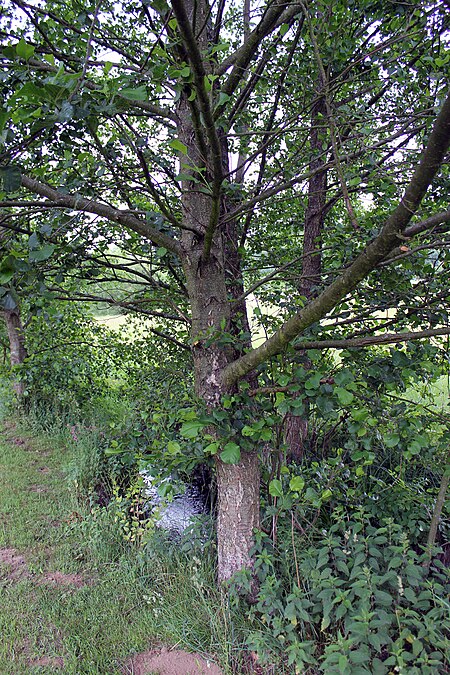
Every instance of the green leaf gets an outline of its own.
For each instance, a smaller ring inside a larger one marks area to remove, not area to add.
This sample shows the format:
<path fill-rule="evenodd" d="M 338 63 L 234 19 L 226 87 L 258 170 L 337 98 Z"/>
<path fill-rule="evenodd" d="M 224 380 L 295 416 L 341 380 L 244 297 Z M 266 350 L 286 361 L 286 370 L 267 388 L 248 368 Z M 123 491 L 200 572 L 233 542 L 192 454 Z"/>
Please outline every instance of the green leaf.
<path fill-rule="evenodd" d="M 36 232 L 35 232 L 29 237 L 28 242 L 28 246 L 30 250 L 33 250 L 39 248 L 40 244 L 40 242 L 38 236 Z"/>
<path fill-rule="evenodd" d="M 205 75 L 204 78 L 204 84 L 205 90 L 208 94 L 210 92 L 212 88 L 212 84 L 211 81 L 207 75 Z"/>
<path fill-rule="evenodd" d="M 211 55 L 216 53 L 220 51 L 227 51 L 229 47 L 229 43 L 223 42 L 213 46 L 210 50 Z"/>
<path fill-rule="evenodd" d="M 104 454 L 107 456 L 112 456 L 121 454 L 125 451 L 123 449 L 120 445 L 119 447 L 110 447 L 104 450 Z"/>
<path fill-rule="evenodd" d="M 67 101 L 64 101 L 61 107 L 61 109 L 58 115 L 58 117 L 59 121 L 63 122 L 68 121 L 72 119 L 74 114 L 74 109 L 72 105 Z"/>
<path fill-rule="evenodd" d="M 383 606 L 389 606 L 392 604 L 393 600 L 392 596 L 388 593 L 384 591 L 379 590 L 375 590 L 373 594 L 376 603 Z"/>
<path fill-rule="evenodd" d="M 228 95 L 224 92 L 220 92 L 218 100 L 218 106 L 220 106 L 230 100 L 230 96 Z"/>
<path fill-rule="evenodd" d="M 303 478 L 299 476 L 295 476 L 293 477 L 292 477 L 289 483 L 289 487 L 291 491 L 296 492 L 301 492 L 305 486 L 305 482 Z"/>
<path fill-rule="evenodd" d="M 3 268 L 5 269 L 0 269 L 0 285 L 6 284 L 7 283 L 13 278 L 15 271 L 9 268 Z"/>
<path fill-rule="evenodd" d="M 6 193 L 13 192 L 17 191 L 21 186 L 22 176 L 20 168 L 17 165 L 11 164 L 0 168 L 0 175 L 2 183 L 2 188 Z"/>
<path fill-rule="evenodd" d="M 33 55 L 35 51 L 35 47 L 26 43 L 23 37 L 16 46 L 16 54 L 21 58 L 28 60 Z"/>
<path fill-rule="evenodd" d="M 385 436 L 384 437 L 384 443 L 387 448 L 391 448 L 395 447 L 399 444 L 400 440 L 400 435 L 396 433 L 392 433 Z"/>
<path fill-rule="evenodd" d="M 162 483 L 157 489 L 158 495 L 164 499 L 172 496 L 174 492 L 174 488 L 172 484 L 168 483 Z"/>
<path fill-rule="evenodd" d="M 148 98 L 147 90 L 145 85 L 138 88 L 126 88 L 119 91 L 118 95 L 128 100 L 141 101 L 146 101 Z"/>
<path fill-rule="evenodd" d="M 280 35 L 283 37 L 288 31 L 290 27 L 289 24 L 282 24 L 280 27 Z"/>
<path fill-rule="evenodd" d="M 169 454 L 171 455 L 175 455 L 180 453 L 181 449 L 181 447 L 179 443 L 173 441 L 169 441 L 168 444 L 167 449 Z"/>
<path fill-rule="evenodd" d="M 281 481 L 278 479 L 273 479 L 269 484 L 269 494 L 274 497 L 282 497 L 283 495 L 283 490 Z"/>
<path fill-rule="evenodd" d="M 173 139 L 169 142 L 169 146 L 173 149 L 182 154 L 187 155 L 188 147 L 178 139 Z"/>
<path fill-rule="evenodd" d="M 12 293 L 8 293 L 2 297 L 0 303 L 0 304 L 4 309 L 8 310 L 12 310 L 16 308 L 17 307 L 17 303 Z"/>
<path fill-rule="evenodd" d="M 204 453 L 208 455 L 216 455 L 220 445 L 218 441 L 214 441 L 207 445 L 204 449 Z"/>
<path fill-rule="evenodd" d="M 144 6 L 150 6 L 157 11 L 160 15 L 164 15 L 169 11 L 169 7 L 166 1 L 167 0 L 144 0 L 143 2 Z"/>
<path fill-rule="evenodd" d="M 35 262 L 41 262 L 47 260 L 53 253 L 56 247 L 52 244 L 43 244 L 42 248 L 30 251 L 29 256 L 29 260 Z"/>
<path fill-rule="evenodd" d="M 320 381 L 323 375 L 319 372 L 317 372 L 307 380 L 306 380 L 305 384 L 305 388 L 308 389 L 317 389 L 320 385 Z"/>
<path fill-rule="evenodd" d="M 191 420 L 184 422 L 181 428 L 180 433 L 184 438 L 192 439 L 197 437 L 200 431 L 204 425 L 197 420 Z"/>
<path fill-rule="evenodd" d="M 229 464 L 234 464 L 238 463 L 241 457 L 241 454 L 239 446 L 236 443 L 230 442 L 225 445 L 223 450 L 220 454 L 220 457 L 223 462 Z"/>
<path fill-rule="evenodd" d="M 353 393 L 341 387 L 335 387 L 334 389 L 334 393 L 336 394 L 338 399 L 341 404 L 341 405 L 346 406 L 352 403 L 354 397 Z"/>

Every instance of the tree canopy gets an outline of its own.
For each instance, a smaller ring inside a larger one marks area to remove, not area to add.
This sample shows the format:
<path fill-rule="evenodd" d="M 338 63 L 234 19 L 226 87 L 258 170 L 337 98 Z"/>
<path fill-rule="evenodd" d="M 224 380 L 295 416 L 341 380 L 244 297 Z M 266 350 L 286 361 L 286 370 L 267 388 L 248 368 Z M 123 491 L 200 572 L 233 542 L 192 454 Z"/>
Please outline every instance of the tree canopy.
<path fill-rule="evenodd" d="M 1 55 L 3 103 L 0 111 L 2 198 L 1 227 L 15 234 L 2 262 L 3 306 L 18 304 L 17 283 L 39 263 L 43 290 L 55 292 L 64 280 L 95 275 L 98 284 L 115 274 L 143 285 L 134 300 L 159 322 L 153 328 L 191 351 L 197 394 L 208 412 L 223 410 L 224 398 L 236 395 L 240 387 L 255 392 L 271 383 L 271 373 L 310 348 L 321 351 L 448 335 L 448 150 L 450 142 L 450 99 L 448 91 L 448 6 L 442 2 L 412 3 L 366 0 L 354 2 L 238 2 L 185 0 L 82 4 L 69 0 L 46 3 L 4 0 L 0 27 L 3 40 Z M 219 579 L 251 564 L 254 528 L 259 526 L 259 463 L 256 448 L 221 439 L 215 449 L 218 490 Z M 267 338 L 252 343 L 257 319 L 249 320 L 246 301 L 255 297 L 262 303 L 258 315 Z"/>

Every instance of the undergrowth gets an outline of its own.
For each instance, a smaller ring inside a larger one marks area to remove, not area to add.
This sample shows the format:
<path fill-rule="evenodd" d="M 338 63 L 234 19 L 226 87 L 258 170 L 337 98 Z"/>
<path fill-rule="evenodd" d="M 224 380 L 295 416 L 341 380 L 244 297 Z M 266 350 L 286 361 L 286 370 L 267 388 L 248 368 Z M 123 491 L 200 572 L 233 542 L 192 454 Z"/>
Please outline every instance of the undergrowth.
<path fill-rule="evenodd" d="M 156 439 L 163 412 L 148 418 L 125 399 L 112 396 L 97 399 L 82 416 L 30 405 L 21 423 L 28 434 L 44 440 L 64 474 L 65 483 L 55 479 L 55 488 L 69 494 L 59 558 L 68 569 L 80 569 L 97 580 L 85 601 L 73 602 L 65 631 L 83 647 L 65 649 L 72 664 L 67 672 L 117 672 L 118 658 L 160 642 L 215 656 L 225 673 L 258 672 L 268 674 L 341 675 L 445 673 L 450 669 L 449 573 L 442 548 L 426 549 L 425 541 L 436 492 L 436 468 L 427 465 L 425 457 L 414 456 L 407 465 L 397 464 L 396 450 L 386 443 L 378 465 L 366 454 L 361 459 L 340 450 L 299 465 L 291 463 L 265 478 L 262 519 L 264 530 L 257 535 L 254 553 L 259 592 L 250 605 L 247 600 L 255 581 L 246 573 L 239 574 L 228 589 L 217 589 L 214 536 L 189 536 L 177 541 L 157 528 L 143 496 L 139 459 Z M 83 656 L 93 612 L 99 648 L 90 661 Z M 198 441 L 187 437 L 187 462 L 197 459 Z M 177 460 L 180 443 L 172 441 L 165 445 Z M 112 653 L 112 634 L 123 646 L 119 656 Z M 441 535 L 449 518 L 445 511 Z M 108 617 L 100 627 L 99 614 Z M 175 412 L 171 423 L 178 428 Z"/>

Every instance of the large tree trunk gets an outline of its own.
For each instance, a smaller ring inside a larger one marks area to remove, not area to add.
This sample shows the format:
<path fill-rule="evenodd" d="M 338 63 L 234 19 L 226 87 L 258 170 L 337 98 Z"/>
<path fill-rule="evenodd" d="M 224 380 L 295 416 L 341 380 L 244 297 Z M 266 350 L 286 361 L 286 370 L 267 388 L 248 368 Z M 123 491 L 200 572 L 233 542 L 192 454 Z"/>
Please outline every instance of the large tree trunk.
<path fill-rule="evenodd" d="M 242 278 L 234 224 L 223 227 L 223 217 L 227 210 L 226 198 L 223 194 L 220 203 L 219 224 L 215 231 L 210 251 L 205 255 L 205 234 L 208 229 L 212 208 L 212 197 L 200 191 L 194 181 L 184 180 L 182 202 L 184 231 L 182 236 L 183 262 L 190 302 L 192 323 L 191 334 L 196 393 L 205 403 L 208 410 L 222 407 L 222 397 L 226 392 L 222 378 L 223 369 L 240 354 L 239 347 L 221 343 L 220 338 L 224 330 L 236 337 L 237 332 L 249 330 L 244 303 L 234 303 L 229 300 L 242 294 Z M 259 463 L 257 453 L 243 453 L 238 464 L 227 464 L 221 460 L 219 451 L 216 462 L 218 497 L 217 508 L 218 580 L 223 583 L 239 570 L 251 567 L 251 552 L 254 529 L 259 527 Z M 208 179 L 212 172 L 208 150 L 212 152 L 210 147 L 200 147 L 194 121 L 193 103 L 189 101 L 189 91 L 183 91 L 177 107 L 178 123 L 178 136 L 187 148 L 187 155 L 183 159 L 183 164 L 189 163 L 195 167 L 205 167 L 205 174 Z M 191 21 L 200 49 L 206 51 L 208 40 L 208 3 L 187 0 L 184 6 Z M 228 164 L 226 143 L 222 143 L 222 161 L 225 171 Z M 184 173 L 190 171 L 185 166 Z"/>
<path fill-rule="evenodd" d="M 321 281 L 322 255 L 321 247 L 322 233 L 325 217 L 327 185 L 327 170 L 323 168 L 325 163 L 323 152 L 323 143 L 326 138 L 326 133 L 323 128 L 326 117 L 326 104 L 324 96 L 320 95 L 323 90 L 324 83 L 319 80 L 317 88 L 317 98 L 312 108 L 310 140 L 312 158 L 310 164 L 312 175 L 308 184 L 308 197 L 304 225 L 302 269 L 299 287 L 299 293 L 309 301 L 317 294 Z M 304 455 L 309 432 L 308 409 L 304 414 L 300 416 L 288 414 L 285 421 L 285 438 L 288 456 L 299 461 Z M 305 354 L 304 367 L 308 369 L 312 366 Z"/>
<path fill-rule="evenodd" d="M 2 313 L 6 324 L 9 341 L 10 353 L 10 361 L 12 370 L 14 371 L 14 367 L 22 364 L 28 355 L 25 345 L 25 337 L 19 310 L 17 307 L 11 310 L 3 310 Z M 21 397 L 24 391 L 24 384 L 14 375 L 13 387 L 17 395 Z"/>
<path fill-rule="evenodd" d="M 218 459 L 216 464 L 218 489 L 218 507 L 217 524 L 219 581 L 225 581 L 242 568 L 251 568 L 252 564 L 251 551 L 254 541 L 254 530 L 260 528 L 260 477 L 259 458 L 257 453 L 242 453 L 241 461 L 235 465 L 225 464 Z"/>
<path fill-rule="evenodd" d="M 222 370 L 234 358 L 234 349 L 221 345 L 213 336 L 222 334 L 223 326 L 230 325 L 230 310 L 224 268 L 224 247 L 220 231 L 215 238 L 209 259 L 205 264 L 201 257 L 201 248 L 194 237 L 185 236 L 185 241 L 190 238 L 190 251 L 185 260 L 185 268 L 192 309 L 192 340 L 196 393 L 206 404 L 208 410 L 222 407 L 222 396 L 226 393 L 222 381 Z M 236 571 L 252 566 L 251 553 L 254 529 L 259 527 L 259 459 L 257 453 L 243 453 L 238 464 L 225 464 L 217 455 L 216 464 L 218 496 L 217 509 L 218 571 L 219 582 L 227 581 Z M 184 205 L 194 198 L 187 193 L 184 200 Z"/>

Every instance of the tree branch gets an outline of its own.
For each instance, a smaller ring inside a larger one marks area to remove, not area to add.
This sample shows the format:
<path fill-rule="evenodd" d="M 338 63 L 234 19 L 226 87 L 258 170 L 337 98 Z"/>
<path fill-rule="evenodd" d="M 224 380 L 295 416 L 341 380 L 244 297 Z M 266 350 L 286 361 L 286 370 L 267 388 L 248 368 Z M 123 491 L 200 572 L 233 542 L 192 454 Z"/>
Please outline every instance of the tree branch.
<path fill-rule="evenodd" d="M 300 350 L 315 349 L 342 349 L 357 348 L 378 345 L 390 344 L 439 336 L 450 335 L 450 328 L 442 327 L 444 328 L 426 329 L 428 330 L 400 333 L 391 333 L 367 337 L 336 340 L 327 340 L 296 342 L 294 348 Z"/>
<path fill-rule="evenodd" d="M 436 226 L 450 221 L 450 210 L 438 213 L 422 221 L 414 223 L 405 229 L 402 235 L 407 238 L 411 238 L 419 234 Z"/>
<path fill-rule="evenodd" d="M 446 499 L 446 494 L 448 489 L 450 477 L 450 473 L 448 464 L 441 479 L 439 491 L 436 500 L 430 525 L 430 527 L 427 539 L 427 548 L 428 558 L 424 565 L 425 568 L 429 568 L 432 560 L 433 552 L 433 548 L 435 545 L 439 523 Z"/>
<path fill-rule="evenodd" d="M 169 119 L 175 122 L 177 121 L 176 115 L 171 110 L 146 101 L 141 101 L 131 100 L 121 95 L 119 90 L 115 95 L 128 105 L 129 108 L 137 108 L 145 111 L 158 118 Z M 19 58 L 16 59 L 27 65 L 28 67 L 31 66 L 37 70 L 56 74 L 59 70 L 47 62 L 32 58 L 27 60 Z M 101 87 L 88 79 L 84 79 L 84 86 L 91 91 L 101 93 Z"/>
<path fill-rule="evenodd" d="M 110 206 L 103 204 L 75 195 L 64 194 L 53 188 L 36 180 L 23 175 L 22 178 L 22 185 L 35 194 L 46 197 L 60 206 L 64 206 L 75 211 L 84 212 L 94 214 L 125 226 L 148 239 L 158 246 L 161 246 L 180 256 L 182 252 L 181 245 L 175 240 L 161 232 L 155 229 L 129 212 L 125 212 Z"/>
<path fill-rule="evenodd" d="M 137 300 L 123 301 L 110 298 L 82 293 L 73 294 L 69 291 L 66 292 L 59 288 L 50 288 L 51 291 L 64 294 L 54 296 L 55 299 L 70 302 L 81 302 L 105 304 L 127 310 L 129 312 L 133 312 L 147 316 L 166 319 L 171 321 L 184 322 L 179 316 L 167 313 L 145 309 L 137 306 L 137 302 L 149 302 L 149 300 Z"/>
<path fill-rule="evenodd" d="M 253 58 L 259 46 L 263 40 L 281 24 L 290 22 L 295 15 L 300 13 L 301 9 L 298 3 L 282 0 L 275 0 L 266 11 L 257 27 L 250 33 L 242 45 L 232 54 L 226 59 L 222 63 L 216 70 L 216 74 L 223 75 L 232 65 L 233 68 L 221 90 L 228 95 L 231 95 L 239 84 L 242 78 L 242 74 L 246 69 Z"/>
<path fill-rule="evenodd" d="M 259 347 L 250 351 L 227 366 L 223 372 L 223 383 L 229 388 L 237 381 L 272 356 L 279 353 L 296 337 L 303 331 L 327 315 L 330 310 L 337 306 L 339 302 L 379 265 L 398 244 L 399 235 L 403 234 L 421 202 L 428 188 L 443 162 L 450 143 L 450 95 L 449 93 L 437 118 L 419 162 L 399 204 L 386 222 L 381 232 L 364 250 L 345 271 L 314 300 L 299 312 L 286 321 L 274 334 Z"/>
<path fill-rule="evenodd" d="M 210 252 L 213 236 L 219 220 L 220 202 L 220 192 L 223 178 L 222 171 L 222 155 L 220 143 L 213 116 L 209 97 L 205 87 L 205 79 L 207 75 L 202 56 L 190 22 L 186 13 L 183 0 L 172 0 L 172 8 L 178 23 L 178 28 L 187 51 L 188 57 L 193 69 L 194 79 L 200 110 L 203 116 L 203 120 L 209 144 L 210 154 L 212 162 L 212 203 L 210 219 L 205 235 L 203 257 L 206 261 Z"/>

